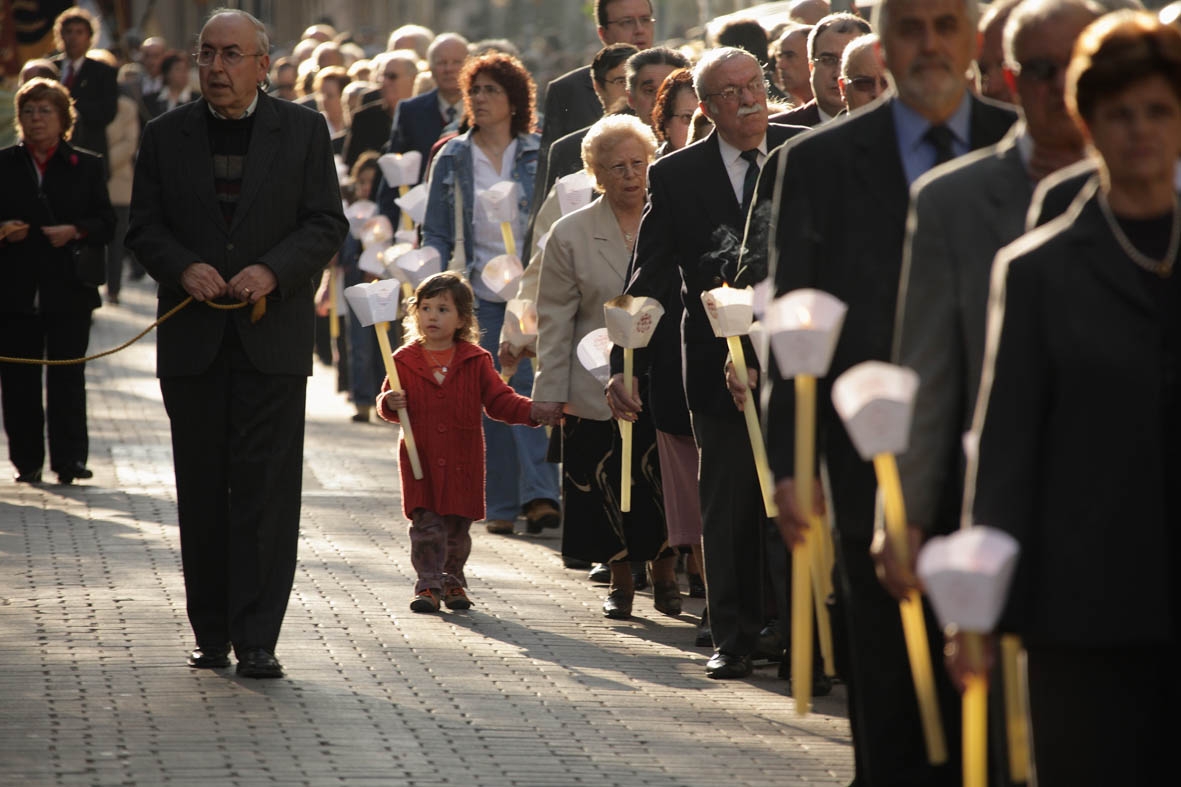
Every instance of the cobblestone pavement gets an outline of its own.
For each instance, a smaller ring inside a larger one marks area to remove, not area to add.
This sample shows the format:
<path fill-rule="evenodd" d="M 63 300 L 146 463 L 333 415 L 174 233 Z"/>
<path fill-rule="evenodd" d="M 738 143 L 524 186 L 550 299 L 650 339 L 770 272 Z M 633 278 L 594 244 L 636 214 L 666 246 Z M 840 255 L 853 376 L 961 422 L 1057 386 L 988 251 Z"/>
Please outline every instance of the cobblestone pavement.
<path fill-rule="evenodd" d="M 604 590 L 560 564 L 557 537 L 492 536 L 477 524 L 468 575 L 475 607 L 469 612 L 418 616 L 407 609 L 414 579 L 398 496 L 394 426 L 350 423 L 351 408 L 334 391 L 334 375 L 320 367 L 310 382 L 300 566 L 278 650 L 289 676 L 277 681 L 238 680 L 231 671 L 191 671 L 182 660 L 193 644 L 184 611 L 168 426 L 154 375 L 152 336 L 132 348 L 88 366 L 92 480 L 71 485 L 18 485 L 0 478 L 0 783 L 15 785 L 273 785 L 685 785 L 844 784 L 852 778 L 852 754 L 841 686 L 800 719 L 773 667 L 761 667 L 746 681 L 710 681 L 703 673 L 709 650 L 691 646 L 701 602 L 692 599 L 678 620 L 654 612 L 649 594 L 640 594 L 632 621 L 608 621 L 599 610 Z M 122 306 L 97 311 L 91 351 L 112 347 L 150 323 L 154 302 L 148 284 L 125 286 Z"/>

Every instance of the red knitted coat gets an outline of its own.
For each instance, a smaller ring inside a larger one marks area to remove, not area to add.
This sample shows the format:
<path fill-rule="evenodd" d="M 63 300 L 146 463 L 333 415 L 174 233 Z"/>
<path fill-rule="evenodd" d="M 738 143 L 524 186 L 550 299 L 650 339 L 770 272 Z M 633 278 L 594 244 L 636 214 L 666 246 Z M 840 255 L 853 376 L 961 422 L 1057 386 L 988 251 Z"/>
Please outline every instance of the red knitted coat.
<path fill-rule="evenodd" d="M 530 418 L 531 400 L 514 392 L 498 375 L 489 352 L 470 342 L 458 341 L 443 383 L 436 382 L 430 360 L 418 342 L 399 348 L 394 354 L 399 377 L 407 398 L 407 408 L 423 471 L 422 480 L 414 478 L 404 440 L 400 441 L 400 472 L 404 513 L 409 519 L 416 508 L 423 508 L 440 515 L 454 515 L 480 521 L 485 515 L 485 448 L 481 414 L 482 409 L 490 418 L 510 424 L 537 426 Z M 378 415 L 389 422 L 398 422 L 398 412 L 388 409 L 384 400 Z M 390 390 L 388 378 L 382 383 L 382 391 Z"/>

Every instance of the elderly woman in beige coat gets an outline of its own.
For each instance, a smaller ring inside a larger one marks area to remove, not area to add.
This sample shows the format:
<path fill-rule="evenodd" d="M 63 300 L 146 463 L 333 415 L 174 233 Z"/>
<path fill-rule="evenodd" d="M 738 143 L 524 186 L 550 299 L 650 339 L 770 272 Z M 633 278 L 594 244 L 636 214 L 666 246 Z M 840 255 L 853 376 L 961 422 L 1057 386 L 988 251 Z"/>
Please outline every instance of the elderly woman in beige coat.
<path fill-rule="evenodd" d="M 681 613 L 681 600 L 674 573 L 674 554 L 667 543 L 654 429 L 645 415 L 633 427 L 632 511 L 620 512 L 620 440 L 599 381 L 577 361 L 577 345 L 589 332 L 605 326 L 603 304 L 623 292 L 628 264 L 646 201 L 648 168 L 657 145 L 650 129 L 632 116 L 610 116 L 595 123 L 582 142 L 583 163 L 602 195 L 591 204 L 558 220 L 553 226 L 541 260 L 537 294 L 539 371 L 534 382 L 533 399 L 562 417 L 564 525 L 562 556 L 610 564 L 613 581 L 602 610 L 607 617 L 621 619 L 631 615 L 634 591 L 630 560 L 652 561 L 655 609 L 670 616 Z"/>

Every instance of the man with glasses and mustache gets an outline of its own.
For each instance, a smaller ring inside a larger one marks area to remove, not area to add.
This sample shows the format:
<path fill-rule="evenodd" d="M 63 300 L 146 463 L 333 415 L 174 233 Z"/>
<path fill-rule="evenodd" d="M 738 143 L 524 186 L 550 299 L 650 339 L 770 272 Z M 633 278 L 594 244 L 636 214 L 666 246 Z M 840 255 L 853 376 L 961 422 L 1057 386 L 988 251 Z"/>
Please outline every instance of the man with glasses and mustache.
<path fill-rule="evenodd" d="M 197 643 L 187 662 L 192 668 L 228 668 L 231 647 L 237 654 L 237 674 L 250 678 L 279 678 L 284 672 L 274 653 L 294 578 L 299 533 L 306 381 L 312 370 L 313 284 L 347 233 L 327 126 L 318 114 L 262 93 L 269 65 L 269 41 L 264 24 L 244 11 L 226 10 L 213 14 L 200 33 L 196 58 L 203 97 L 151 121 L 145 129 L 135 172 L 127 245 L 159 285 L 159 314 L 180 307 L 189 296 L 196 300 L 159 326 L 157 372 L 171 425 L 181 549 L 188 615 Z M 246 306 L 230 310 L 210 308 L 209 301 Z"/>
<path fill-rule="evenodd" d="M 808 37 L 807 48 L 810 71 L 810 84 L 814 99 L 795 109 L 772 116 L 772 122 L 815 127 L 830 120 L 845 109 L 838 84 L 842 53 L 849 42 L 858 37 L 872 32 L 870 25 L 858 16 L 848 13 L 837 13 L 826 16 L 815 25 Z"/>
<path fill-rule="evenodd" d="M 759 172 L 768 152 L 805 128 L 769 125 L 763 72 L 758 59 L 741 49 L 721 48 L 708 51 L 694 68 L 694 87 L 702 110 L 714 123 L 715 133 L 659 160 L 649 170 L 650 202 L 641 225 L 627 294 L 659 298 L 670 315 L 684 311 L 681 329 L 685 390 L 700 458 L 700 493 L 708 606 L 716 651 L 705 667 L 708 676 L 718 679 L 742 678 L 751 672 L 751 656 L 764 623 L 761 574 L 765 516 L 749 443 L 734 437 L 743 433 L 743 416 L 733 406 L 721 371 L 727 354 L 725 341 L 714 336 L 701 301 L 701 292 L 723 285 L 723 263 L 736 249 Z M 615 416 L 632 420 L 643 405 L 636 389 L 625 391 L 621 374 L 614 374 L 606 393 Z M 622 371 L 622 354 L 614 354 L 611 371 Z"/>
<path fill-rule="evenodd" d="M 875 28 L 898 95 L 797 140 L 778 151 L 772 177 L 764 178 L 752 223 L 759 219 L 765 198 L 771 233 L 766 249 L 777 296 L 805 287 L 823 289 L 844 301 L 849 308 L 828 375 L 819 382 L 816 455 L 824 464 L 837 560 L 834 636 L 844 642 L 838 648 L 838 670 L 849 686 L 849 715 L 854 739 L 857 784 L 956 784 L 958 699 L 945 674 L 937 670 L 952 761 L 936 769 L 928 763 L 897 605 L 878 581 L 869 548 L 874 534 L 876 483 L 872 466 L 859 457 L 831 403 L 831 382 L 860 361 L 890 359 L 910 183 L 937 164 L 999 141 L 1016 119 L 1014 111 L 971 95 L 967 74 L 976 50 L 978 9 L 974 0 L 885 0 L 876 8 Z M 794 380 L 783 380 L 772 366 L 768 425 L 769 455 L 777 480 L 778 523 L 786 544 L 796 545 L 809 525 L 797 508 L 795 483 L 820 484 L 816 478 L 794 479 Z"/>
<path fill-rule="evenodd" d="M 857 37 L 847 45 L 841 59 L 841 74 L 838 80 L 838 85 L 846 109 L 849 113 L 868 105 L 889 89 L 885 65 L 881 57 L 878 35 L 873 34 Z"/>

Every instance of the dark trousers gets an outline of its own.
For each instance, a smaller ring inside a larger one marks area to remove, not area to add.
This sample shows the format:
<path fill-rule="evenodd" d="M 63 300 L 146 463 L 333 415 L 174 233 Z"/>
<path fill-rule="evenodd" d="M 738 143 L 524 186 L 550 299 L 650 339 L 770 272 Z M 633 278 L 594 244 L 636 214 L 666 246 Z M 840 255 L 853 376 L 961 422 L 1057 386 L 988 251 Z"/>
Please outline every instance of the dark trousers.
<path fill-rule="evenodd" d="M 762 577 L 765 513 L 743 415 L 736 410 L 723 415 L 695 412 L 691 413 L 693 432 L 700 452 L 699 489 L 701 506 L 703 554 L 710 622 L 715 648 L 733 655 L 750 655 L 764 622 Z"/>
<path fill-rule="evenodd" d="M 224 346 L 209 370 L 198 376 L 160 379 L 163 400 L 171 421 L 182 557 L 189 618 L 199 646 L 217 647 L 231 641 L 238 653 L 260 647 L 274 652 L 293 582 L 296 562 L 300 512 L 306 384 L 306 376 L 257 373 L 239 346 Z"/>
<path fill-rule="evenodd" d="M 45 367 L 20 364 L 0 364 L 0 404 L 3 408 L 3 421 L 9 444 L 9 458 L 20 473 L 36 472 L 43 467 L 45 455 L 45 427 L 48 420 L 49 453 L 51 469 L 60 472 L 76 462 L 86 463 L 88 459 L 88 440 L 84 364 Z M 0 315 L 0 356 L 28 358 L 71 359 L 85 356 L 88 346 L 92 312 L 87 311 L 43 315 L 9 314 Z M 45 401 L 42 401 L 42 375 L 45 379 Z"/>
<path fill-rule="evenodd" d="M 113 206 L 116 218 L 115 230 L 108 248 L 106 279 L 107 295 L 115 298 L 120 294 L 123 269 L 123 260 L 127 253 L 124 243 L 125 236 L 128 228 L 130 205 L 117 205 Z"/>
<path fill-rule="evenodd" d="M 1107 648 L 1027 645 L 1032 740 L 1039 787 L 1106 787 L 1110 785 L 1162 785 L 1177 782 L 1174 748 L 1178 741 L 1178 711 L 1177 648 L 1166 644 Z"/>
<path fill-rule="evenodd" d="M 837 563 L 836 578 L 837 608 L 834 612 L 832 625 L 844 627 L 845 645 L 838 648 L 838 670 L 847 684 L 850 724 L 854 741 L 856 773 L 854 784 L 860 787 L 911 787 L 958 784 L 961 774 L 960 760 L 960 700 L 942 665 L 942 633 L 929 607 L 924 601 L 929 645 L 949 756 L 949 764 L 935 768 L 928 763 L 918 707 L 897 603 L 879 584 L 869 552 L 869 542 L 858 538 L 841 538 L 839 505 L 834 543 Z"/>

